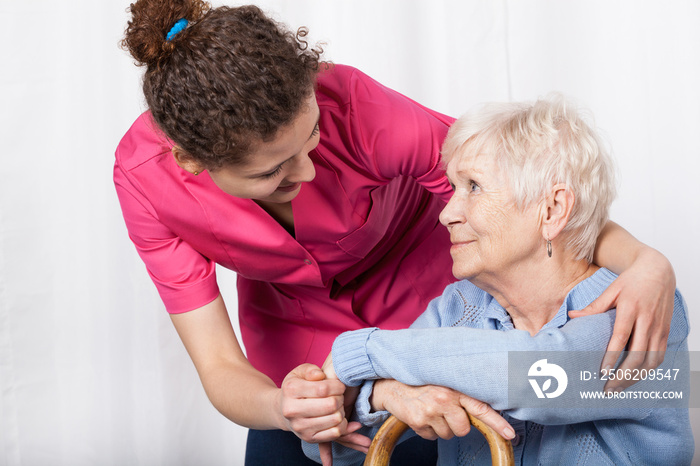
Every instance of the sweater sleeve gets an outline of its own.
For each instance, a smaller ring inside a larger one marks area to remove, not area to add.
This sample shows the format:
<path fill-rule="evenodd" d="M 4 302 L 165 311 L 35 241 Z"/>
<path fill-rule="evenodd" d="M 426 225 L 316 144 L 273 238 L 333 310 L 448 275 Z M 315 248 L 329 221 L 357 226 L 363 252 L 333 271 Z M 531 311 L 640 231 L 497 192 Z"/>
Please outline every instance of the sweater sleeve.
<path fill-rule="evenodd" d="M 619 404 L 610 404 L 610 409 L 564 409 L 559 405 L 534 409 L 522 400 L 532 400 L 532 387 L 526 381 L 515 387 L 508 383 L 509 356 L 519 352 L 545 353 L 562 352 L 558 355 L 570 360 L 562 367 L 581 367 L 580 354 L 586 354 L 599 365 L 612 332 L 615 311 L 571 320 L 561 327 L 542 330 L 534 336 L 522 330 L 501 331 L 466 327 L 393 330 L 365 329 L 341 334 L 333 345 L 334 366 L 340 380 L 347 385 L 356 386 L 366 379 L 394 379 L 409 385 L 424 385 L 429 384 L 446 386 L 488 403 L 496 410 L 505 410 L 514 418 L 534 421 L 543 424 L 575 423 L 600 419 L 623 418 L 641 419 L 650 413 L 648 409 L 618 408 Z M 672 367 L 675 363 L 675 354 L 682 345 L 683 341 L 670 342 L 663 367 Z M 681 300 L 677 298 L 674 319 L 685 318 Z M 601 390 L 605 381 L 599 381 L 597 389 Z"/>
<path fill-rule="evenodd" d="M 371 406 L 370 399 L 373 392 L 374 385 L 373 372 L 365 368 L 368 379 L 364 381 L 355 403 L 355 412 L 359 420 L 363 425 L 374 426 L 380 425 L 389 417 L 390 413 L 386 411 L 373 411 Z M 455 285 L 451 285 L 447 287 L 442 296 L 434 299 L 430 302 L 427 309 L 413 323 L 409 328 L 432 328 L 441 326 L 441 312 L 446 312 L 449 305 L 445 304 L 453 300 L 455 296 L 452 290 Z M 357 362 L 360 367 L 369 362 L 363 351 L 355 351 L 353 356 L 358 358 Z M 360 330 L 356 337 L 360 339 L 364 342 L 363 334 L 375 330 L 376 329 L 368 329 Z M 350 351 L 354 350 L 351 349 L 361 343 L 359 339 L 356 344 L 350 343 Z M 344 366 L 347 367 L 351 365 L 345 359 Z M 362 378 L 362 374 L 357 373 L 356 378 Z M 353 357 L 348 354 L 343 356 Z"/>

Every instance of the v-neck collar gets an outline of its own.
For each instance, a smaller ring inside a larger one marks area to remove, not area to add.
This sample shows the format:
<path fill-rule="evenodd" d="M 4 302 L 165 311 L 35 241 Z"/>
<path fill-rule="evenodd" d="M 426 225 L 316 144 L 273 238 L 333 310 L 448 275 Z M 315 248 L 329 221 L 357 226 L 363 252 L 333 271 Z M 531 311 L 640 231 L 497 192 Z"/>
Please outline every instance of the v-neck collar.
<path fill-rule="evenodd" d="M 560 328 L 570 320 L 568 313 L 569 311 L 582 309 L 595 299 L 597 295 L 592 294 L 590 290 L 592 287 L 584 285 L 588 282 L 607 285 L 611 281 L 615 279 L 615 276 L 609 269 L 601 268 L 593 274 L 575 285 L 569 292 L 554 317 L 541 328 L 538 333 L 547 329 Z M 501 327 L 507 330 L 511 330 L 515 328 L 510 316 L 504 308 L 498 303 L 496 299 L 492 299 L 484 312 L 484 318 L 494 320 L 497 327 Z"/>

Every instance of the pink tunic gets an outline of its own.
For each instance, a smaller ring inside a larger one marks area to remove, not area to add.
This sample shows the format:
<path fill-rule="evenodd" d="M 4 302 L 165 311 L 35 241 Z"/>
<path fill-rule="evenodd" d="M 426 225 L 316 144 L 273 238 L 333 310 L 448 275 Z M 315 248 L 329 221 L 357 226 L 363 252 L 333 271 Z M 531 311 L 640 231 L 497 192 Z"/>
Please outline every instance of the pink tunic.
<path fill-rule="evenodd" d="M 243 341 L 250 362 L 279 385 L 287 373 L 301 362 L 323 363 L 337 334 L 373 325 L 387 329 L 406 328 L 453 279 L 447 230 L 438 223 L 438 215 L 451 191 L 440 165 L 439 148 L 453 119 L 430 110 L 385 87 L 353 68 L 338 65 L 318 76 L 317 99 L 320 110 L 321 142 L 310 155 L 316 166 L 316 179 L 303 185 L 298 196 L 292 202 L 296 237 L 292 236 L 253 201 L 231 197 L 217 188 L 206 172 L 196 177 L 178 167 L 170 151 L 172 143 L 158 130 L 148 111 L 138 118 L 117 147 L 114 179 L 129 233 L 170 314 L 190 311 L 213 301 L 219 295 L 215 274 L 215 262 L 237 272 L 239 313 Z"/>

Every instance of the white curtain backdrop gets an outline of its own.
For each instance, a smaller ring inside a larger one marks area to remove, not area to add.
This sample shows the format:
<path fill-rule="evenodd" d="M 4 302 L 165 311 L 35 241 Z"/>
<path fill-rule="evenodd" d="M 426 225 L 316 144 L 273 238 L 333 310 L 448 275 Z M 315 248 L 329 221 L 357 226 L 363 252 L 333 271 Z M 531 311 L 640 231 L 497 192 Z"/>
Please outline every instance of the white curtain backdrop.
<path fill-rule="evenodd" d="M 117 45 L 127 20 L 128 0 L 0 0 L 0 128 L 2 153 L 0 167 L 0 465 L 241 465 L 247 431 L 226 420 L 209 404 L 194 369 L 126 233 L 111 178 L 114 150 L 122 135 L 145 106 L 140 89 L 141 71 Z M 700 2 L 693 0 L 624 1 L 468 0 L 264 0 L 258 4 L 291 27 L 308 26 L 313 40 L 326 42 L 326 58 L 358 67 L 385 84 L 436 110 L 456 116 L 482 101 L 533 99 L 552 90 L 563 92 L 591 109 L 612 145 L 619 168 L 620 189 L 611 216 L 641 240 L 663 252 L 674 265 L 679 287 L 691 310 L 691 350 L 700 351 L 700 291 L 697 268 L 700 261 L 700 89 Z M 235 322 L 235 274 L 221 270 L 219 281 Z M 696 432 L 700 431 L 699 411 L 692 410 Z"/>

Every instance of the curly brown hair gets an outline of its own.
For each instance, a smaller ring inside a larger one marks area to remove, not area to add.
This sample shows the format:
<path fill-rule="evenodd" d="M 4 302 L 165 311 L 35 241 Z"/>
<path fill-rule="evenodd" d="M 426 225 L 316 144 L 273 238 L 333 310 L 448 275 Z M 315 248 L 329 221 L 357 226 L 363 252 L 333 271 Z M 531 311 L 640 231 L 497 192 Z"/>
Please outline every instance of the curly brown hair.
<path fill-rule="evenodd" d="M 315 77 L 320 67 L 321 48 L 309 48 L 306 38 L 308 31 L 302 27 L 295 33 L 268 17 L 257 6 L 225 7 L 212 8 L 203 0 L 139 0 L 128 7 L 133 19 L 128 24 L 121 44 L 136 60 L 138 65 L 146 67 L 143 83 L 143 89 L 147 104 L 156 122 L 166 135 L 192 159 L 209 170 L 243 162 L 254 143 L 273 139 L 278 129 L 292 122 L 314 89 Z M 168 42 L 165 36 L 180 18 L 188 19 L 189 25 Z"/>

